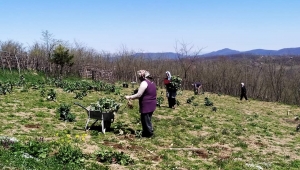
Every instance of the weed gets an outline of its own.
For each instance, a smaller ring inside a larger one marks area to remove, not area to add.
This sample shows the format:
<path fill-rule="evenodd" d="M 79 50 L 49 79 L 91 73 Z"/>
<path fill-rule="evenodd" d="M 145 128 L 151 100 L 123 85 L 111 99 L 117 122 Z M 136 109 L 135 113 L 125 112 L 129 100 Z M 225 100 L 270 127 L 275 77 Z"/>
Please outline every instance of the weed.
<path fill-rule="evenodd" d="M 56 160 L 61 163 L 63 164 L 68 163 L 73 163 L 79 165 L 83 162 L 84 156 L 81 150 L 77 147 L 73 146 L 69 144 L 65 144 L 61 146 L 60 146 L 57 153 L 55 155 Z"/>
<path fill-rule="evenodd" d="M 244 142 L 240 141 L 235 144 L 233 145 L 236 147 L 242 147 L 240 148 L 245 149 L 249 146 Z"/>
<path fill-rule="evenodd" d="M 133 162 L 135 161 L 123 152 L 115 152 L 111 150 L 102 148 L 102 149 L 95 152 L 95 154 L 97 161 L 102 162 L 111 163 L 116 163 L 122 165 L 127 165 L 135 163 Z"/>

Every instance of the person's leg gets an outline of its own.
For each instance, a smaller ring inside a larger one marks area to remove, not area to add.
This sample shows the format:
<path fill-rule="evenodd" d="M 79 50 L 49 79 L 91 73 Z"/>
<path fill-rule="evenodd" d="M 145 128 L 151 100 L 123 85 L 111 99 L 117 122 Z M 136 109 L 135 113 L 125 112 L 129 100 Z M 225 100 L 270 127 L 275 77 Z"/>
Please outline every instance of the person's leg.
<path fill-rule="evenodd" d="M 168 97 L 168 104 L 169 108 L 172 108 L 172 98 L 170 97 Z"/>
<path fill-rule="evenodd" d="M 248 95 L 244 94 L 245 100 L 248 100 L 247 96 Z"/>
<path fill-rule="evenodd" d="M 244 99 L 243 98 L 243 94 L 240 95 L 240 100 Z"/>
<path fill-rule="evenodd" d="M 198 89 L 195 85 L 194 87 L 194 94 L 197 95 L 198 93 Z"/>
<path fill-rule="evenodd" d="M 174 108 L 176 103 L 176 98 L 172 98 L 172 108 Z"/>
<path fill-rule="evenodd" d="M 149 112 L 151 113 L 141 113 L 141 117 L 142 127 L 143 131 L 142 129 L 142 136 L 145 137 L 151 137 L 153 134 L 153 129 L 151 120 L 153 112 Z"/>
<path fill-rule="evenodd" d="M 199 86 L 198 89 L 198 94 L 201 94 L 201 86 Z"/>

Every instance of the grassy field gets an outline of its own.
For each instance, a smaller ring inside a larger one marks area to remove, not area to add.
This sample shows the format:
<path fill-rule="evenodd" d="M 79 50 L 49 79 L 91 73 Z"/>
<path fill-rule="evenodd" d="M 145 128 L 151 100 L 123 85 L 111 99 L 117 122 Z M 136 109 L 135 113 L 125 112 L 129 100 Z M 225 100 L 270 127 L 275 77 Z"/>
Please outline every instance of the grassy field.
<path fill-rule="evenodd" d="M 41 97 L 41 89 L 15 87 L 12 92 L 5 95 L 0 95 L 0 119 L 1 127 L 0 131 L 1 141 L 0 168 L 5 169 L 254 169 L 300 169 L 300 137 L 295 128 L 300 122 L 297 118 L 300 114 L 300 107 L 268 102 L 251 100 L 247 101 L 241 101 L 236 97 L 210 93 L 206 92 L 200 95 L 194 95 L 192 91 L 183 91 L 178 94 L 177 99 L 181 104 L 174 109 L 166 108 L 167 102 L 164 89 L 158 89 L 158 96 L 163 96 L 165 100 L 161 106 L 157 108 L 153 116 L 154 138 L 141 138 L 139 134 L 141 127 L 138 110 L 138 100 L 133 101 L 133 109 L 128 108 L 126 102 L 122 96 L 132 93 L 135 87 L 123 88 L 118 84 L 121 94 L 109 93 L 105 91 L 96 91 L 90 90 L 82 100 L 74 99 L 75 92 L 67 92 L 62 89 L 47 85 L 43 88 L 48 89 L 54 89 L 56 93 L 56 101 L 48 101 L 46 97 Z M 102 97 L 113 98 L 122 104 L 116 115 L 109 132 L 101 133 L 101 126 L 99 122 L 88 131 L 84 130 L 87 117 L 86 111 L 72 103 L 78 102 L 87 107 Z M 71 105 L 71 111 L 76 117 L 75 122 L 61 121 L 57 110 L 63 103 Z M 213 104 L 213 106 L 205 106 L 205 100 L 206 96 Z M 195 98 L 187 104 L 187 98 Z M 9 142 L 16 138 L 19 142 Z"/>

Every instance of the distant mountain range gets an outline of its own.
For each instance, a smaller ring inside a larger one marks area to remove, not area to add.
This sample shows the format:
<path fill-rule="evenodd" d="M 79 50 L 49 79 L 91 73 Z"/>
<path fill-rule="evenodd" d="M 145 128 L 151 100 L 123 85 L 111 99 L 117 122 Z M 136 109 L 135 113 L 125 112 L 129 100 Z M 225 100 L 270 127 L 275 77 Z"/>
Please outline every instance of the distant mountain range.
<path fill-rule="evenodd" d="M 279 55 L 300 55 L 300 47 L 295 47 L 297 48 L 285 48 L 278 50 L 273 50 L 257 49 L 246 51 L 239 51 L 226 48 L 208 53 L 200 55 L 202 57 L 208 57 L 223 56 L 227 56 L 241 54 L 258 55 L 262 55 L 266 56 L 270 55 L 274 56 L 275 55 L 281 56 Z M 170 58 L 170 59 L 179 57 L 178 56 L 178 54 L 171 52 L 164 52 L 160 53 L 137 53 L 134 55 L 139 56 L 143 56 L 149 58 Z"/>
<path fill-rule="evenodd" d="M 298 48 L 285 48 L 278 50 L 273 50 L 257 49 L 246 51 L 238 51 L 227 48 L 220 50 L 212 52 L 205 54 L 201 55 L 206 57 L 213 56 L 227 55 L 244 54 L 261 55 L 300 55 L 300 47 L 296 47 Z"/>

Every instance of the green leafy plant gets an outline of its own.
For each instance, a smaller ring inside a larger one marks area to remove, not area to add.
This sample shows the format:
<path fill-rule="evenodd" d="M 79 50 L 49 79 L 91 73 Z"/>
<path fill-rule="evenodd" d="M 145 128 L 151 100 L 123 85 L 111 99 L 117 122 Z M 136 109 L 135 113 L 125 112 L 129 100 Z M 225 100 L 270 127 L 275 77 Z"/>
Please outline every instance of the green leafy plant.
<path fill-rule="evenodd" d="M 0 86 L 0 94 L 2 95 L 6 95 L 8 91 L 7 87 L 5 86 Z"/>
<path fill-rule="evenodd" d="M 6 82 L 3 82 L 5 83 L 0 82 L 0 95 L 3 94 L 1 95 L 6 95 L 7 93 L 11 93 L 13 89 L 14 83 L 10 81 Z"/>
<path fill-rule="evenodd" d="M 26 83 L 24 75 L 21 75 L 19 79 L 19 80 L 18 84 L 17 82 L 18 86 L 24 86 Z"/>
<path fill-rule="evenodd" d="M 114 99 L 106 98 L 100 98 L 96 103 L 92 103 L 91 106 L 91 110 L 100 110 L 102 112 L 109 112 L 118 111 L 119 107 L 120 109 L 120 104 L 115 101 Z"/>
<path fill-rule="evenodd" d="M 126 100 L 125 95 L 126 94 L 121 93 L 119 96 L 119 100 L 117 101 L 121 102 L 124 102 Z"/>
<path fill-rule="evenodd" d="M 40 92 L 40 96 L 43 97 L 47 96 L 46 95 L 46 89 L 42 88 Z"/>
<path fill-rule="evenodd" d="M 187 99 L 187 103 L 190 103 L 188 104 L 192 103 L 192 101 L 196 98 L 193 96 Z"/>
<path fill-rule="evenodd" d="M 217 111 L 217 107 L 213 106 L 215 107 L 212 107 L 212 111 L 216 112 Z"/>
<path fill-rule="evenodd" d="M 99 131 L 95 130 L 91 130 L 90 133 L 91 136 L 98 136 L 99 135 Z"/>
<path fill-rule="evenodd" d="M 166 87 L 172 90 L 175 90 L 176 91 L 180 89 L 181 87 L 182 78 L 181 78 L 178 76 L 172 76 L 170 81 L 170 85 L 169 85 Z"/>
<path fill-rule="evenodd" d="M 75 121 L 76 117 L 74 114 L 70 113 L 70 110 L 71 108 L 69 104 L 62 103 L 58 109 L 57 110 L 58 114 L 59 113 L 61 119 L 65 121 L 66 120 L 70 122 L 71 122 Z"/>
<path fill-rule="evenodd" d="M 51 101 L 55 101 L 56 99 L 56 91 L 55 93 L 54 89 L 50 89 L 50 90 L 47 94 L 47 100 Z"/>
<path fill-rule="evenodd" d="M 157 106 L 160 107 L 164 100 L 164 97 L 162 95 L 158 97 L 157 100 Z"/>
<path fill-rule="evenodd" d="M 205 101 L 204 105 L 207 106 L 213 106 L 213 102 L 210 101 L 208 97 L 205 97 Z"/>
<path fill-rule="evenodd" d="M 51 150 L 50 143 L 48 143 L 44 142 L 44 138 L 42 137 L 27 141 L 29 142 L 24 143 L 24 144 L 20 142 L 14 142 L 13 144 L 10 148 L 11 151 L 15 153 L 21 153 L 25 155 L 29 154 L 28 155 L 35 158 L 44 159 L 48 156 Z"/>
<path fill-rule="evenodd" d="M 80 92 L 75 92 L 75 97 L 73 98 L 77 99 L 82 100 L 84 96 L 86 93 Z"/>
<path fill-rule="evenodd" d="M 134 162 L 134 161 L 131 157 L 127 155 L 123 152 L 115 152 L 111 150 L 105 149 L 101 149 L 95 153 L 97 161 L 102 162 L 112 163 L 116 163 L 122 165 L 126 165 L 133 164 Z"/>
<path fill-rule="evenodd" d="M 79 147 L 76 147 L 69 144 L 65 144 L 61 146 L 60 146 L 57 153 L 55 155 L 57 161 L 63 164 L 68 163 L 81 164 L 83 162 L 84 158 L 84 156 L 82 152 Z"/>
<path fill-rule="evenodd" d="M 76 118 L 76 116 L 74 114 L 70 113 L 68 113 L 66 119 L 67 120 L 70 122 L 74 122 Z"/>
<path fill-rule="evenodd" d="M 120 89 L 118 88 L 116 88 L 114 94 L 115 95 L 120 95 L 121 93 Z"/>

